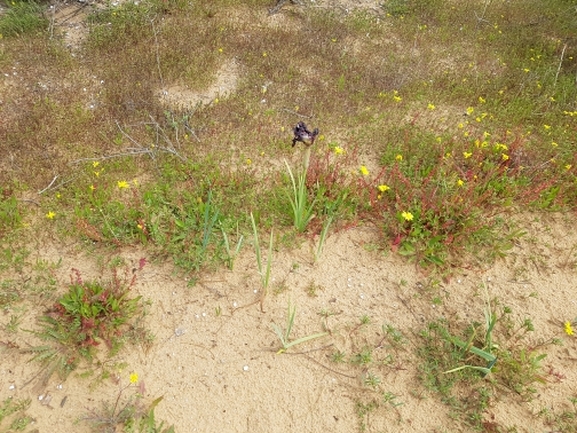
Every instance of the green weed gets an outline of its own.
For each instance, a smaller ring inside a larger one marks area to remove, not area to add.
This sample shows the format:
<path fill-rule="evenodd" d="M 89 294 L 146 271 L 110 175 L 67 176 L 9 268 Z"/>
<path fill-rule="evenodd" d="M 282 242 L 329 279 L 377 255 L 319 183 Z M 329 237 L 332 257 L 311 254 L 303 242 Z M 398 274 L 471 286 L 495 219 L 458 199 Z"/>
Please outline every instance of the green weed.
<path fill-rule="evenodd" d="M 61 296 L 47 313 L 39 319 L 41 329 L 32 332 L 42 340 L 47 341 L 47 345 L 35 346 L 25 351 L 33 354 L 31 360 L 42 363 L 42 381 L 46 381 L 56 372 L 61 378 L 65 378 L 83 362 L 91 364 L 97 353 L 97 347 L 105 343 L 107 355 L 113 355 L 119 351 L 131 334 L 134 338 L 138 332 L 135 319 L 142 311 L 141 297 L 131 297 L 130 292 L 135 282 L 136 274 L 122 278 L 114 271 L 112 281 L 107 283 L 83 281 L 79 272 L 75 269 L 67 293 Z M 140 260 L 140 270 L 146 264 L 145 259 Z"/>
<path fill-rule="evenodd" d="M 94 432 L 103 433 L 123 432 L 128 433 L 174 433 L 174 426 L 164 427 L 164 422 L 157 422 L 154 411 L 158 404 L 162 401 L 163 397 L 159 397 L 148 404 L 143 403 L 144 398 L 142 384 L 138 385 L 138 374 L 131 374 L 130 382 L 119 390 L 117 397 L 113 404 L 104 401 L 101 410 L 92 409 L 82 420 L 88 423 Z M 123 395 L 125 391 L 136 385 L 135 393 L 127 397 Z"/>

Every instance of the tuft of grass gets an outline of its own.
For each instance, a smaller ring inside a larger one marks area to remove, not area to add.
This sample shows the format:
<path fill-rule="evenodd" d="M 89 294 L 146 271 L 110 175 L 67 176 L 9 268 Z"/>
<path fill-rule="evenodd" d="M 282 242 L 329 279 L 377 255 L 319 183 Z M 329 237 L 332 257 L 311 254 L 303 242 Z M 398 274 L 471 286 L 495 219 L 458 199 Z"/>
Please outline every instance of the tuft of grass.
<path fill-rule="evenodd" d="M 12 37 L 40 32 L 47 30 L 49 23 L 44 11 L 44 7 L 37 2 L 32 0 L 20 0 L 18 1 L 6 2 L 7 11 L 0 15 L 0 35 L 7 37 Z"/>
<path fill-rule="evenodd" d="M 510 318 L 511 310 L 504 306 L 499 315 L 494 313 L 496 305 L 495 300 L 492 307 L 486 309 L 486 321 L 484 327 L 475 322 L 465 330 L 464 338 L 458 337 L 446 320 L 431 322 L 420 334 L 421 341 L 416 352 L 422 362 L 420 369 L 422 382 L 429 388 L 439 393 L 443 402 L 448 405 L 467 423 L 476 428 L 482 428 L 483 413 L 495 396 L 496 390 L 508 390 L 528 400 L 537 392 L 536 385 L 545 383 L 542 361 L 547 354 L 539 353 L 539 348 L 531 346 L 525 335 L 533 330 L 530 320 L 525 320 L 521 325 L 515 325 Z M 544 344 L 556 344 L 552 340 Z"/>
<path fill-rule="evenodd" d="M 275 333 L 279 339 L 282 347 L 278 350 L 277 355 L 286 352 L 290 348 L 297 345 L 328 335 L 327 332 L 313 334 L 290 341 L 290 336 L 294 324 L 294 320 L 296 315 L 296 307 L 289 304 L 288 306 L 285 331 L 283 331 L 277 324 L 273 323 L 272 326 Z"/>
<path fill-rule="evenodd" d="M 263 264 L 259 239 L 258 232 L 253 214 L 250 214 L 253 231 L 258 271 L 261 278 L 262 293 L 260 303 L 261 310 L 263 310 L 264 301 L 268 293 L 270 280 L 270 276 L 272 265 L 273 232 L 271 229 L 265 268 Z"/>
<path fill-rule="evenodd" d="M 292 195 L 287 193 L 291 205 L 294 227 L 300 232 L 304 232 L 306 229 L 309 223 L 314 217 L 314 206 L 317 199 L 310 201 L 306 181 L 307 171 L 304 169 L 298 173 L 296 179 L 287 161 L 284 160 L 291 181 L 292 189 Z"/>
<path fill-rule="evenodd" d="M 26 410 L 30 407 L 31 401 L 30 399 L 16 399 L 9 397 L 0 402 L 0 428 L 5 420 L 8 420 L 9 425 L 5 425 L 2 431 L 12 432 L 13 431 L 22 431 L 34 421 L 32 417 L 26 414 Z"/>

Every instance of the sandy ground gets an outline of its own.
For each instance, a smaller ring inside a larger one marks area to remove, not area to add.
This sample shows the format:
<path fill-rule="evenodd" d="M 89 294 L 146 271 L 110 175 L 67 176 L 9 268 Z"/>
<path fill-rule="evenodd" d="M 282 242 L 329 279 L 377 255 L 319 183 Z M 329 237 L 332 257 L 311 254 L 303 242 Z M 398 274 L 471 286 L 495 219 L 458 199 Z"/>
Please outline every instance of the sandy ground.
<path fill-rule="evenodd" d="M 449 281 L 432 289 L 429 277 L 395 255 L 374 251 L 376 232 L 365 226 L 330 235 L 321 259 L 315 265 L 311 244 L 305 242 L 299 250 L 274 253 L 272 283 L 262 313 L 258 302 L 261 288 L 253 251 L 246 247 L 233 269 L 206 276 L 194 287 L 172 274 L 168 266 L 155 262 L 143 268 L 134 290 L 151 302 L 146 325 L 156 334 L 153 346 L 129 349 L 107 363 L 125 366 L 117 370 L 120 380 L 97 381 L 74 374 L 62 383 L 55 376 L 44 389 L 33 380 L 39 365 L 25 362 L 30 357 L 15 350 L 4 350 L 0 376 L 2 396 L 31 397 L 36 431 L 88 431 L 84 423 L 74 423 L 105 401 L 114 402 L 121 388 L 127 386 L 129 372 L 137 372 L 145 400 L 165 397 L 157 408 L 157 418 L 175 426 L 178 432 L 287 432 L 351 432 L 360 429 L 354 403 L 367 402 L 385 392 L 395 394 L 398 406 L 384 405 L 370 414 L 366 431 L 428 432 L 469 430 L 450 418 L 447 408 L 417 380 L 419 359 L 414 354 L 415 335 L 429 322 L 444 316 L 456 323 L 482 322 L 485 295 L 481 288 L 484 281 L 491 297 L 510 307 L 519 322 L 529 316 L 535 325 L 534 342 L 561 337 L 564 346 L 547 346 L 543 370 L 545 381 L 532 401 L 525 402 L 510 390 L 500 390 L 485 414 L 487 420 L 525 432 L 546 431 L 537 413 L 543 408 L 562 409 L 576 392 L 577 340 L 563 334 L 563 322 L 577 316 L 577 302 L 574 296 L 576 236 L 563 215 L 525 216 L 527 234 L 508 257 L 486 270 L 459 272 Z M 94 258 L 78 252 L 74 245 L 45 244 L 37 249 L 37 257 L 54 262 L 63 260 L 59 273 L 65 282 L 70 268 L 78 268 L 86 278 L 97 277 L 100 269 Z M 383 359 L 390 355 L 395 362 L 370 368 L 382 381 L 375 390 L 362 384 L 366 371 L 350 364 L 332 363 L 330 355 L 339 350 L 351 355 L 366 345 L 374 345 L 373 359 Z M 288 303 L 298 308 L 292 339 L 327 330 L 329 335 L 277 354 L 280 344 L 272 329 L 271 322 L 284 326 Z M 403 348 L 397 349 L 375 343 L 383 338 L 382 324 L 394 325 L 407 339 Z M 18 332 L 15 342 L 20 348 L 34 343 L 33 337 Z M 129 263 L 135 263 L 144 255 L 134 251 L 125 251 L 121 255 Z M 369 316 L 372 324 L 357 328 L 361 316 Z M 0 328 L 4 330 L 9 314 L 0 315 Z M 15 338 L 1 330 L 1 342 Z M 39 312 L 31 308 L 26 314 L 29 319 Z M 315 297 L 308 293 L 312 283 L 315 287 Z M 323 320 L 322 311 L 333 313 Z M 123 395 L 134 393 L 131 387 Z"/>

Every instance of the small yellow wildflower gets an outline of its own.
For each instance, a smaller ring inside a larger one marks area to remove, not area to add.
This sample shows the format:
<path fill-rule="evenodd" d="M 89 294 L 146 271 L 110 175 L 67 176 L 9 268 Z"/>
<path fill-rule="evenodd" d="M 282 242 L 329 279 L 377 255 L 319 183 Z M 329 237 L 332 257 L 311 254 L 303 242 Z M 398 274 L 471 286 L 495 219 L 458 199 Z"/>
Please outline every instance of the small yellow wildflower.
<path fill-rule="evenodd" d="M 382 184 L 378 186 L 379 191 L 384 192 L 385 192 L 391 189 L 390 188 L 389 186 L 385 184 Z"/>
<path fill-rule="evenodd" d="M 245 162 L 246 162 L 246 165 L 250 165 L 252 164 L 252 160 L 249 158 L 247 158 Z"/>
<path fill-rule="evenodd" d="M 399 95 L 394 95 L 393 98 L 394 101 L 397 102 L 397 103 L 402 101 L 402 97 L 398 96 Z"/>
<path fill-rule="evenodd" d="M 412 221 L 414 217 L 412 213 L 405 211 L 401 213 L 401 217 L 406 221 Z"/>
<path fill-rule="evenodd" d="M 551 143 L 552 147 L 556 147 L 554 148 L 558 147 L 558 143 L 554 142 Z"/>
<path fill-rule="evenodd" d="M 91 191 L 95 191 L 96 187 L 95 188 L 94 184 L 91 184 L 89 187 L 89 188 Z"/>
<path fill-rule="evenodd" d="M 334 153 L 337 155 L 339 155 L 344 153 L 344 149 L 338 146 L 335 146 L 334 149 Z"/>
<path fill-rule="evenodd" d="M 61 197 L 61 195 L 58 191 L 55 195 L 56 199 L 60 199 Z"/>
<path fill-rule="evenodd" d="M 573 167 L 572 166 L 571 164 L 567 164 L 566 166 L 565 164 L 565 169 L 568 170 L 569 170 Z"/>
<path fill-rule="evenodd" d="M 471 157 L 472 156 L 472 152 L 463 152 L 463 155 L 465 159 L 467 159 Z"/>
<path fill-rule="evenodd" d="M 367 176 L 369 173 L 369 172 L 366 166 L 362 165 L 359 170 L 360 172 L 363 176 Z"/>
<path fill-rule="evenodd" d="M 471 115 L 474 111 L 474 108 L 472 107 L 468 107 L 466 110 L 467 115 Z"/>
<path fill-rule="evenodd" d="M 464 181 L 462 179 L 458 179 L 457 184 L 460 188 L 461 187 L 464 185 Z"/>
<path fill-rule="evenodd" d="M 571 322 L 570 321 L 566 321 L 564 324 L 564 330 L 566 334 L 570 336 L 574 335 L 574 333 Z"/>
<path fill-rule="evenodd" d="M 132 374 L 131 372 L 129 379 L 131 384 L 134 384 L 138 382 L 139 377 L 137 373 L 133 372 Z"/>
<path fill-rule="evenodd" d="M 431 110 L 435 110 L 436 106 L 434 104 L 430 103 L 427 106 L 428 109 Z"/>
<path fill-rule="evenodd" d="M 483 104 L 486 103 L 486 99 L 481 96 L 480 95 L 478 99 L 479 103 Z"/>
<path fill-rule="evenodd" d="M 509 160 L 509 156 L 506 154 L 504 153 L 500 156 L 502 157 L 502 161 L 506 161 Z"/>
<path fill-rule="evenodd" d="M 129 188 L 129 183 L 127 181 L 123 180 L 121 181 L 117 181 L 117 185 L 119 189 L 124 189 Z"/>
<path fill-rule="evenodd" d="M 45 214 L 46 218 L 53 220 L 56 215 L 55 212 L 51 211 L 49 211 L 46 215 Z"/>
<path fill-rule="evenodd" d="M 549 130 L 551 129 L 551 125 L 545 124 L 543 126 L 545 130 Z"/>
<path fill-rule="evenodd" d="M 262 56 L 265 57 L 267 57 L 267 52 L 263 52 Z"/>
<path fill-rule="evenodd" d="M 319 141 L 323 141 L 327 138 L 323 135 L 325 134 L 320 134 L 322 135 L 319 135 L 318 139 Z"/>
<path fill-rule="evenodd" d="M 460 129 L 464 128 L 464 124 L 463 123 L 459 123 L 458 126 L 459 130 Z"/>
<path fill-rule="evenodd" d="M 218 48 L 218 52 L 221 53 L 223 53 L 223 48 Z"/>
<path fill-rule="evenodd" d="M 526 73 L 530 72 L 530 69 L 529 68 L 525 68 L 522 70 Z"/>
<path fill-rule="evenodd" d="M 95 177 L 99 177 L 100 173 L 100 171 L 95 171 L 93 172 L 95 176 Z"/>
<path fill-rule="evenodd" d="M 401 154 L 397 154 L 395 157 L 395 158 L 397 161 L 401 161 L 403 160 L 403 156 Z"/>
<path fill-rule="evenodd" d="M 97 161 L 93 161 L 92 164 L 93 168 L 95 168 L 99 166 L 101 164 Z"/>

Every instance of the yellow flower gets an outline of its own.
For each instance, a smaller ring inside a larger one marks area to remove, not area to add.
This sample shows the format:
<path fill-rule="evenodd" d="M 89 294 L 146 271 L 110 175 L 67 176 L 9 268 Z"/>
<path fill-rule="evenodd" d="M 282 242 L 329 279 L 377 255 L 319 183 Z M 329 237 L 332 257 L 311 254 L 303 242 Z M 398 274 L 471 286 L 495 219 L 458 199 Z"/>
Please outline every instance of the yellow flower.
<path fill-rule="evenodd" d="M 223 48 L 218 48 L 218 52 L 221 53 L 223 53 Z"/>
<path fill-rule="evenodd" d="M 552 147 L 558 147 L 558 143 L 554 142 L 551 143 Z"/>
<path fill-rule="evenodd" d="M 369 172 L 366 166 L 362 165 L 359 170 L 360 172 L 363 176 L 367 176 L 369 173 Z"/>
<path fill-rule="evenodd" d="M 119 189 L 122 189 L 129 188 L 129 185 L 127 181 L 123 180 L 121 181 L 117 181 L 117 185 Z"/>
<path fill-rule="evenodd" d="M 466 110 L 467 115 L 471 115 L 474 111 L 474 108 L 472 107 L 468 107 Z"/>
<path fill-rule="evenodd" d="M 479 99 L 479 103 L 483 104 L 486 103 L 486 99 L 481 96 L 479 96 L 478 101 Z"/>
<path fill-rule="evenodd" d="M 97 161 L 93 161 L 92 164 L 93 168 L 94 168 L 98 167 L 100 163 Z"/>
<path fill-rule="evenodd" d="M 134 384 L 138 382 L 139 377 L 137 373 L 133 372 L 132 374 L 131 372 L 129 379 L 131 384 Z"/>
<path fill-rule="evenodd" d="M 430 110 L 435 110 L 435 108 L 436 108 L 434 104 L 430 103 L 428 103 L 427 108 Z"/>
<path fill-rule="evenodd" d="M 405 211 L 401 213 L 401 217 L 406 221 L 412 221 L 414 217 L 412 213 Z"/>
<path fill-rule="evenodd" d="M 504 161 L 506 161 L 510 158 L 509 157 L 508 155 L 503 153 L 502 156 L 502 160 Z"/>
<path fill-rule="evenodd" d="M 462 179 L 458 179 L 457 184 L 460 188 L 461 187 L 464 185 L 464 181 Z"/>
<path fill-rule="evenodd" d="M 402 97 L 398 96 L 399 95 L 394 95 L 393 98 L 394 101 L 397 102 L 397 103 L 402 101 Z"/>
<path fill-rule="evenodd" d="M 51 211 L 49 211 L 46 215 L 45 214 L 46 218 L 53 220 L 56 215 L 55 212 Z"/>
<path fill-rule="evenodd" d="M 571 164 L 567 164 L 566 166 L 565 164 L 565 169 L 568 170 L 569 170 L 573 167 L 572 166 Z"/>
<path fill-rule="evenodd" d="M 334 153 L 337 155 L 339 155 L 344 153 L 344 149 L 338 146 L 335 146 L 334 149 Z"/>
<path fill-rule="evenodd" d="M 379 191 L 384 192 L 388 191 L 390 188 L 389 186 L 385 184 L 382 184 L 378 186 Z"/>
<path fill-rule="evenodd" d="M 249 158 L 246 159 L 246 164 L 249 165 L 253 164 L 252 163 L 252 160 Z"/>
<path fill-rule="evenodd" d="M 263 52 L 262 56 L 265 57 L 267 57 L 267 53 L 265 52 Z"/>
<path fill-rule="evenodd" d="M 545 130 L 549 130 L 551 129 L 551 125 L 545 124 L 543 126 Z"/>
<path fill-rule="evenodd" d="M 397 161 L 401 161 L 403 160 L 403 156 L 401 154 L 397 154 L 395 158 Z"/>
<path fill-rule="evenodd" d="M 472 152 L 463 152 L 463 155 L 465 159 L 467 159 L 471 157 L 472 156 Z"/>
<path fill-rule="evenodd" d="M 564 330 L 566 334 L 570 336 L 574 335 L 574 333 L 571 322 L 570 321 L 566 321 L 564 324 Z"/>
<path fill-rule="evenodd" d="M 93 191 L 97 188 L 92 184 L 89 186 L 89 188 L 92 192 Z"/>

